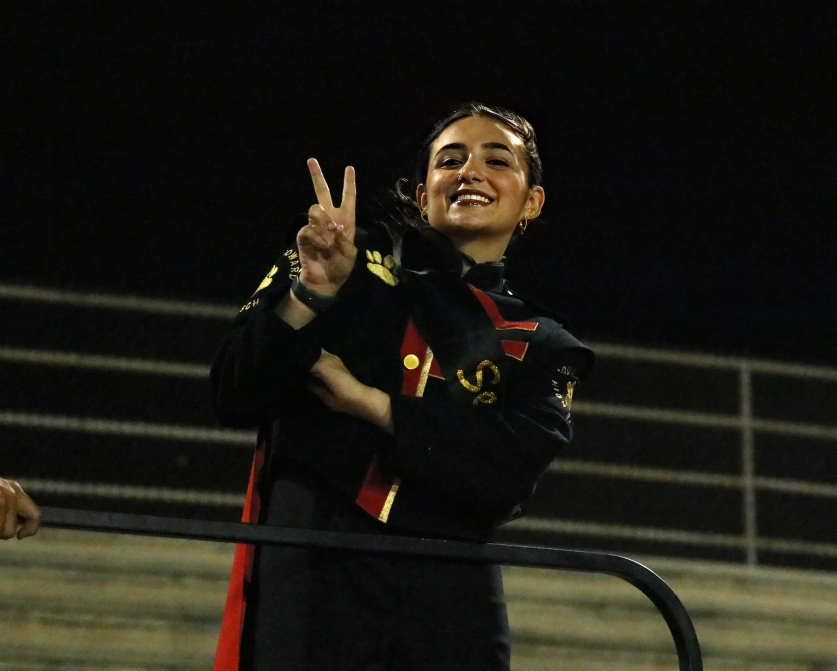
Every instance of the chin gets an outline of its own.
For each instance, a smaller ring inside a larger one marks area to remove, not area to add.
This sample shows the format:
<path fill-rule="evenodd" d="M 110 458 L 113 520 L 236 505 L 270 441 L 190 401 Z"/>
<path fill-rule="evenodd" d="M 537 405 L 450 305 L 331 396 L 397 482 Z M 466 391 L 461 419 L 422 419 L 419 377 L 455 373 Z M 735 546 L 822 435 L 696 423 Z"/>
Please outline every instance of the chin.
<path fill-rule="evenodd" d="M 466 238 L 479 237 L 488 233 L 489 229 L 485 222 L 475 221 L 447 221 L 440 225 L 434 227 L 442 233 L 453 238 Z"/>
<path fill-rule="evenodd" d="M 474 230 L 474 231 L 493 228 L 495 222 L 490 218 L 482 217 L 479 213 L 465 212 L 457 212 L 449 216 L 448 220 L 444 226 L 459 230 Z"/>

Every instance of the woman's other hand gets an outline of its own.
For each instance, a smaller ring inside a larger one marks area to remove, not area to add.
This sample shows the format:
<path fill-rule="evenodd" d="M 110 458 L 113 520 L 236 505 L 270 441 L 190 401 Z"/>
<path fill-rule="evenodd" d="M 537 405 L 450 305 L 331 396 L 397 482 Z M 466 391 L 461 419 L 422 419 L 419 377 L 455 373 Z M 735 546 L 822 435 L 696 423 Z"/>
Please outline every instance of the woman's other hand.
<path fill-rule="evenodd" d="M 345 171 L 342 200 L 340 207 L 333 206 L 330 192 L 318 162 L 312 158 L 307 162 L 319 203 L 309 208 L 308 223 L 296 234 L 301 267 L 299 281 L 313 292 L 324 295 L 335 295 L 349 276 L 354 266 L 357 250 L 354 244 L 356 188 L 354 167 L 347 167 Z"/>
<path fill-rule="evenodd" d="M 40 525 L 41 513 L 39 509 L 17 482 L 0 478 L 0 539 L 10 539 L 14 537 L 21 539 L 32 536 L 36 533 Z"/>
<path fill-rule="evenodd" d="M 353 376 L 339 357 L 323 350 L 320 358 L 310 371 L 312 378 L 307 387 L 331 410 L 354 416 L 368 421 L 392 435 L 393 431 L 391 404 L 389 395 L 378 389 L 364 385 Z"/>

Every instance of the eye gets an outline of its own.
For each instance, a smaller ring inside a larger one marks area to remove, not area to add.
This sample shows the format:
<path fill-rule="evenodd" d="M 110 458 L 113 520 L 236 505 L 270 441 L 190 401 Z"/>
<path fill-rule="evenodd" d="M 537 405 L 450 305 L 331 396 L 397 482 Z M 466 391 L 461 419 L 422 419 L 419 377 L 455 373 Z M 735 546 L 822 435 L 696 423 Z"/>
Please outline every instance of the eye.
<path fill-rule="evenodd" d="M 440 167 L 452 167 L 461 164 L 461 160 L 454 157 L 450 157 L 445 159 L 440 163 Z"/>
<path fill-rule="evenodd" d="M 492 165 L 497 165 L 505 167 L 507 167 L 510 165 L 509 162 L 504 159 L 498 158 L 494 159 L 491 159 L 487 162 Z"/>

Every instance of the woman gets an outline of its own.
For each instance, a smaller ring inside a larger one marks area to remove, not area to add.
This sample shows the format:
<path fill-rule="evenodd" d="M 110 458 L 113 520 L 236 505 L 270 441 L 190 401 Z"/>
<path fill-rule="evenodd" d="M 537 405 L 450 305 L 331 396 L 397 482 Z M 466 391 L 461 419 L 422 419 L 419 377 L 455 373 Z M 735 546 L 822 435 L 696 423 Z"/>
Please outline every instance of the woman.
<path fill-rule="evenodd" d="M 542 310 L 511 293 L 503 278 L 504 252 L 512 237 L 540 214 L 544 202 L 540 162 L 531 125 L 513 112 L 469 102 L 438 123 L 426 142 L 417 164 L 414 208 L 405 225 L 355 230 L 355 180 L 353 168 L 346 169 L 341 207 L 335 207 L 317 161 L 308 161 L 318 201 L 308 212 L 308 221 L 247 303 L 221 347 L 212 368 L 214 404 L 221 421 L 232 426 L 261 426 L 244 521 L 361 533 L 420 534 L 485 541 L 497 525 L 517 517 L 540 476 L 571 435 L 569 409 L 575 384 L 592 366 L 592 353 Z M 265 546 L 238 550 L 215 669 L 309 669 L 492 670 L 509 668 L 508 628 L 498 567 Z"/>
<path fill-rule="evenodd" d="M 35 535 L 40 525 L 41 514 L 39 509 L 31 499 L 23 490 L 18 482 L 0 478 L 0 539 L 7 540 L 15 537 L 21 539 Z"/>

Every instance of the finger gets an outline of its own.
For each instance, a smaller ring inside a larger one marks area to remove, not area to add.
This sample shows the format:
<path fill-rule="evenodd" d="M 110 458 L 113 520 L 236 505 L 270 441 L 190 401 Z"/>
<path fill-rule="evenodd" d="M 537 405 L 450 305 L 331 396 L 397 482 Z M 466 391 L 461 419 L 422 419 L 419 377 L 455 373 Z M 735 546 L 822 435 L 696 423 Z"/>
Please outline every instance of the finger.
<path fill-rule="evenodd" d="M 344 214 L 344 233 L 350 242 L 354 242 L 355 232 L 356 189 L 356 175 L 355 170 L 352 166 L 348 166 L 345 171 L 343 192 L 341 206 L 341 210 Z"/>
<path fill-rule="evenodd" d="M 323 236 L 328 242 L 328 246 L 332 245 L 334 232 L 337 226 L 323 208 L 319 205 L 313 205 L 309 210 L 308 216 L 309 226 L 312 226 L 319 235 Z"/>
<path fill-rule="evenodd" d="M 320 361 L 311 368 L 309 372 L 311 378 L 319 384 L 331 388 L 335 377 L 335 368 L 329 361 Z"/>
<path fill-rule="evenodd" d="M 329 189 L 319 164 L 316 159 L 312 158 L 306 161 L 310 172 L 319 204 L 323 209 L 328 210 L 334 209 Z"/>
<path fill-rule="evenodd" d="M 344 174 L 344 180 L 342 198 L 340 209 L 354 212 L 355 209 L 356 197 L 356 174 L 354 168 L 351 166 L 346 166 Z"/>
<path fill-rule="evenodd" d="M 353 242 L 349 237 L 344 228 L 339 228 L 335 233 L 335 245 L 341 255 L 351 260 L 355 258 L 357 254 L 357 250 Z"/>
<path fill-rule="evenodd" d="M 319 380 L 325 381 L 328 377 L 336 364 L 342 366 L 342 360 L 337 356 L 321 348 L 321 354 L 319 359 L 315 363 L 309 371 L 311 375 Z"/>
<path fill-rule="evenodd" d="M 335 223 L 327 211 L 319 204 L 315 204 L 310 207 L 308 213 L 308 220 L 309 224 L 315 224 L 324 228 L 328 228 L 329 224 Z"/>
<path fill-rule="evenodd" d="M 297 236 L 297 242 L 299 247 L 301 248 L 307 245 L 310 245 L 320 249 L 326 249 L 330 246 L 329 241 L 317 228 L 316 226 L 308 225 L 301 229 Z"/>
<path fill-rule="evenodd" d="M 306 385 L 307 389 L 321 401 L 327 407 L 332 408 L 334 401 L 334 396 L 329 388 L 315 380 L 311 380 Z"/>
<path fill-rule="evenodd" d="M 319 382 L 315 380 L 309 380 L 306 384 L 306 388 L 311 392 L 318 397 L 322 399 L 326 392 L 326 388 Z"/>
<path fill-rule="evenodd" d="M 11 498 L 15 496 L 14 491 L 10 484 L 7 480 L 0 478 L 0 538 L 6 539 L 4 532 L 6 525 L 6 518 Z"/>
<path fill-rule="evenodd" d="M 1 494 L 5 499 L 5 514 L 2 520 L 2 528 L 0 528 L 0 538 L 5 539 L 10 539 L 14 537 L 18 531 L 17 520 L 17 511 L 16 496 L 13 490 L 4 487 Z"/>
<path fill-rule="evenodd" d="M 323 349 L 320 357 L 315 365 L 320 370 L 332 369 L 337 366 L 338 367 L 344 366 L 341 358 Z"/>
<path fill-rule="evenodd" d="M 17 534 L 18 540 L 35 535 L 39 528 L 41 517 L 41 511 L 31 498 L 25 493 L 18 483 L 13 482 L 12 484 L 17 492 L 18 516 L 24 520 L 23 524 Z"/>

